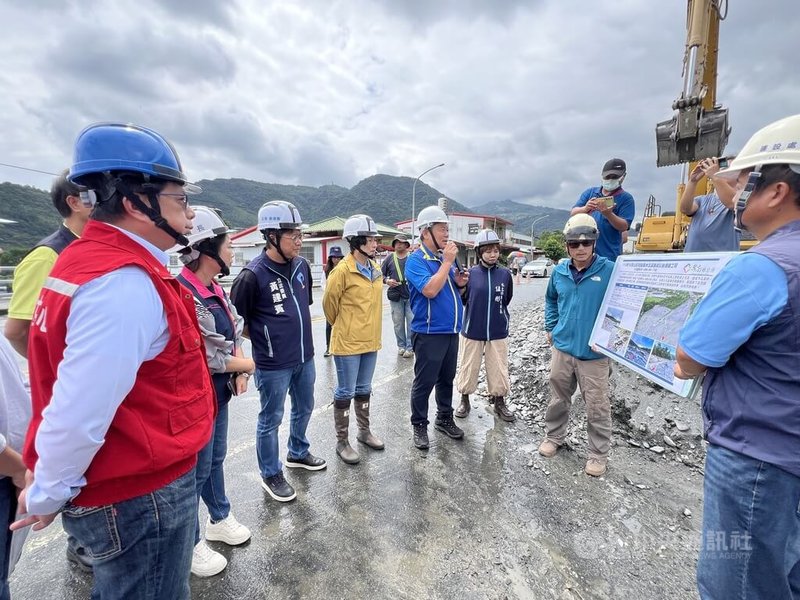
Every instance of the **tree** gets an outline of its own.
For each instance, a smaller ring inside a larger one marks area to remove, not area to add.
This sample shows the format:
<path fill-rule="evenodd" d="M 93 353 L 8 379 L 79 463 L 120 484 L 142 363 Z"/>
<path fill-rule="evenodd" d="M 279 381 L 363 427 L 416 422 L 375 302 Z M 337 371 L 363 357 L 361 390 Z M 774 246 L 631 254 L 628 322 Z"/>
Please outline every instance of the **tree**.
<path fill-rule="evenodd" d="M 546 231 L 540 235 L 538 245 L 544 252 L 547 257 L 555 262 L 567 256 L 565 248 L 565 241 L 563 233 L 559 231 Z"/>
<path fill-rule="evenodd" d="M 22 259 L 29 252 L 29 248 L 12 247 L 4 250 L 0 250 L 0 265 L 5 266 L 16 266 Z"/>

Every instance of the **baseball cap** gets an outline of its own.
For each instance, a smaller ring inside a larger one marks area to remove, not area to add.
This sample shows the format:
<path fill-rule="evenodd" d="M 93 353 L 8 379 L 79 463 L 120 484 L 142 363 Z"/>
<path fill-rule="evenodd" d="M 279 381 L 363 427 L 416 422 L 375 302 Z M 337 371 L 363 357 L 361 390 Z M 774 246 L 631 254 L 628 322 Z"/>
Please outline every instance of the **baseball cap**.
<path fill-rule="evenodd" d="M 622 159 L 616 158 L 612 158 L 605 163 L 602 170 L 602 176 L 605 177 L 608 175 L 616 175 L 620 177 L 626 173 L 626 163 Z"/>

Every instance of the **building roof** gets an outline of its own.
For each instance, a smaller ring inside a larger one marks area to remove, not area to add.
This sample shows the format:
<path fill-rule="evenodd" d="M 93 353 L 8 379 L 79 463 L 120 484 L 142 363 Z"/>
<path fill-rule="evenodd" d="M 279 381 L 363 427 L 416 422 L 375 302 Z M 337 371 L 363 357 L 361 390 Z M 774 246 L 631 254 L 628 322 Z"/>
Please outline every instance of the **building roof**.
<path fill-rule="evenodd" d="M 307 235 L 311 235 L 329 232 L 337 232 L 340 236 L 343 231 L 346 218 L 335 216 L 311 224 L 302 231 Z M 383 237 L 393 236 L 404 233 L 402 231 L 393 227 L 376 222 L 378 233 Z M 258 226 L 253 226 L 234 233 L 230 238 L 235 241 L 242 238 L 256 231 Z"/>
<path fill-rule="evenodd" d="M 493 215 L 487 215 L 470 213 L 460 212 L 450 212 L 447 216 L 457 216 L 490 220 L 502 224 L 512 225 L 513 222 L 499 216 Z M 394 223 L 397 226 L 410 223 L 411 219 L 407 219 Z"/>

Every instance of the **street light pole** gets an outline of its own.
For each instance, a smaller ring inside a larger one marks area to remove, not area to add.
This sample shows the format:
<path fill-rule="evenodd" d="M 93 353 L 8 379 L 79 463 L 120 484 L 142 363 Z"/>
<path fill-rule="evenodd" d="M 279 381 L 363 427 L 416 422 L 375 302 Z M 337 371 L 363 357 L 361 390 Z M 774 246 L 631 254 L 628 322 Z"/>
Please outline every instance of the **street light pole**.
<path fill-rule="evenodd" d="M 534 227 L 536 223 L 548 217 L 549 217 L 549 215 L 546 215 L 539 217 L 534 220 L 531 225 L 531 253 L 533 253 L 534 243 Z"/>
<path fill-rule="evenodd" d="M 445 163 L 441 163 L 426 170 L 419 175 L 415 180 L 412 187 L 412 203 L 411 226 L 411 243 L 413 244 L 415 236 L 415 221 L 416 217 L 415 204 L 415 190 L 417 182 L 426 174 L 431 171 L 440 167 L 444 167 Z"/>

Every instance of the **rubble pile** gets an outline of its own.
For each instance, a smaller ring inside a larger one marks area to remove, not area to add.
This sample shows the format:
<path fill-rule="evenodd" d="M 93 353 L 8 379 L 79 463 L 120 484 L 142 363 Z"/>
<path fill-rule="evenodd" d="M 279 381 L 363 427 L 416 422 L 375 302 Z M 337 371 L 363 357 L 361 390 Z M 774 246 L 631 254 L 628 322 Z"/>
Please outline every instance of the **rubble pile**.
<path fill-rule="evenodd" d="M 613 362 L 613 371 L 610 382 L 614 437 L 613 444 L 617 446 L 625 445 L 652 454 L 653 460 L 671 460 L 693 468 L 702 469 L 705 451 L 702 439 L 702 419 L 698 399 L 682 398 L 640 376 L 623 365 Z M 509 342 L 509 369 L 512 391 L 509 403 L 520 421 L 526 425 L 536 437 L 537 442 L 544 437 L 546 407 L 550 397 L 548 381 L 551 352 L 544 330 L 544 306 L 539 302 L 512 308 L 512 324 Z M 586 454 L 586 430 L 585 407 L 578 390 L 573 401 L 567 445 Z M 477 394 L 488 396 L 483 372 L 479 381 Z"/>

